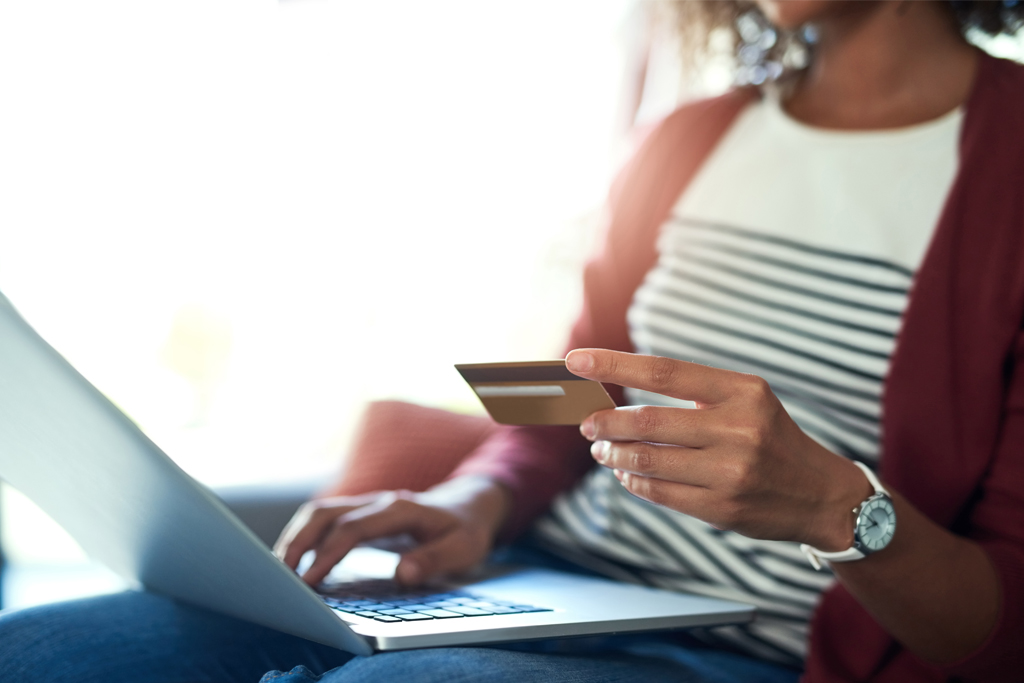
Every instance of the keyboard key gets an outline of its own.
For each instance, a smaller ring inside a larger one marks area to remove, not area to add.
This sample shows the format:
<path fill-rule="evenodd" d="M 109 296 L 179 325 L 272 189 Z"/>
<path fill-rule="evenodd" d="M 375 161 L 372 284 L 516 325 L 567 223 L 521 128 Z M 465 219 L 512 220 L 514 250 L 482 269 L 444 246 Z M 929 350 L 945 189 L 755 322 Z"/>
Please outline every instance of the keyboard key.
<path fill-rule="evenodd" d="M 432 618 L 456 618 L 462 616 L 481 616 L 495 614 L 533 613 L 551 611 L 547 608 L 517 603 L 512 601 L 477 595 L 464 591 L 451 591 L 439 593 L 399 592 L 400 587 L 392 581 L 367 581 L 354 586 L 347 585 L 327 592 L 323 599 L 336 612 L 354 614 L 366 618 L 415 621 Z"/>
<path fill-rule="evenodd" d="M 399 622 L 402 620 L 397 617 L 384 615 L 379 615 L 374 617 L 375 620 L 383 622 Z"/>
<path fill-rule="evenodd" d="M 429 610 L 418 612 L 418 614 L 424 614 L 432 616 L 432 617 L 441 619 L 448 618 L 457 618 L 467 616 L 463 614 L 447 610 L 439 609 L 432 609 L 434 610 Z"/>
<path fill-rule="evenodd" d="M 396 615 L 396 617 L 404 621 L 428 620 L 433 619 L 433 617 L 423 612 L 413 612 L 408 614 Z"/>
<path fill-rule="evenodd" d="M 479 616 L 492 614 L 492 612 L 477 608 L 462 606 L 455 606 L 446 609 L 467 616 Z"/>

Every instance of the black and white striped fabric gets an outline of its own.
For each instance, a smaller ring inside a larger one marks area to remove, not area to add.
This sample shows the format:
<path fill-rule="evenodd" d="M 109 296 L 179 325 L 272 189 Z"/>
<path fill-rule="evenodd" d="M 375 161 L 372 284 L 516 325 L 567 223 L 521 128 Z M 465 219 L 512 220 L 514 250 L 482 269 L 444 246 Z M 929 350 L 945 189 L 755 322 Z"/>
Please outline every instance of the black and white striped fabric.
<path fill-rule="evenodd" d="M 776 98 L 766 97 L 740 114 L 678 201 L 658 240 L 659 260 L 636 293 L 628 317 L 632 342 L 640 353 L 661 355 L 765 377 L 797 425 L 831 451 L 874 467 L 879 459 L 880 397 L 914 272 L 920 264 L 957 169 L 961 110 L 908 128 L 877 131 L 837 131 L 812 127 L 790 118 Z M 799 665 L 805 655 L 809 618 L 821 592 L 834 580 L 829 571 L 815 572 L 794 543 L 760 541 L 715 529 L 697 519 L 643 502 L 627 493 L 608 470 L 596 467 L 575 490 L 559 498 L 536 527 L 539 539 L 576 560 L 620 579 L 755 604 L 761 613 L 752 625 L 709 630 L 703 637 L 769 660 Z M 630 404 L 692 406 L 660 396 L 627 390 Z"/>
<path fill-rule="evenodd" d="M 755 374 L 765 378 L 801 427 L 832 451 L 872 466 L 877 456 L 881 388 L 905 305 L 913 273 L 902 266 L 879 259 L 824 249 L 791 240 L 733 227 L 677 218 L 664 229 L 659 246 L 660 262 L 637 292 L 629 319 L 632 338 L 638 352 L 681 358 L 717 367 Z M 658 401 L 662 398 L 649 394 L 631 397 L 637 404 Z"/>
<path fill-rule="evenodd" d="M 826 249 L 767 233 L 676 216 L 664 226 L 659 242 L 659 261 L 637 292 L 629 314 L 630 334 L 639 353 L 666 356 L 765 377 L 795 422 L 831 451 L 874 466 L 878 455 L 880 394 L 913 274 L 903 266 L 880 259 Z M 753 603 L 761 613 L 751 626 L 714 629 L 701 636 L 773 660 L 798 665 L 805 655 L 808 620 L 820 593 L 834 580 L 831 573 L 814 571 L 795 543 L 760 541 L 717 529 L 692 517 L 650 504 L 628 494 L 609 471 L 598 467 L 571 493 L 557 500 L 550 514 L 536 526 L 540 538 L 613 576 L 660 587 Z M 693 406 L 685 402 L 634 390 L 626 390 L 630 404 Z"/>

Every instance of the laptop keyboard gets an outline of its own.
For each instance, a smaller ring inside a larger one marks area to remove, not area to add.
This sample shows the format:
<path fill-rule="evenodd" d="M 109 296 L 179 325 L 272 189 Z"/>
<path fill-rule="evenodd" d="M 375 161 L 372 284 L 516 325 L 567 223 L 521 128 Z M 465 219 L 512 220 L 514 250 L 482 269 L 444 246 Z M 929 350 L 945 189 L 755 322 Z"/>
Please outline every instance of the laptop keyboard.
<path fill-rule="evenodd" d="M 460 590 L 441 592 L 411 592 L 404 590 L 394 581 L 382 580 L 371 580 L 320 588 L 321 598 L 335 611 L 384 622 L 416 621 L 552 611 L 552 609 L 476 595 Z"/>

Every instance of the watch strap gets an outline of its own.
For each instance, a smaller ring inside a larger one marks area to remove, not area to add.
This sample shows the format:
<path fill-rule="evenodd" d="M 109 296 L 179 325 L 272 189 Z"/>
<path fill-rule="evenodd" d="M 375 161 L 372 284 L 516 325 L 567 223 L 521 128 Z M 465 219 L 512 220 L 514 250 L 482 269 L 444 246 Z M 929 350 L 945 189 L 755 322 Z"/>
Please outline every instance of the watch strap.
<path fill-rule="evenodd" d="M 822 560 L 830 563 L 856 561 L 865 557 L 865 553 L 855 546 L 842 551 L 830 552 L 822 551 L 807 544 L 801 544 L 800 549 L 807 557 L 811 565 L 817 570 L 822 569 Z M 874 489 L 874 495 L 881 494 L 888 496 L 888 492 L 881 484 L 874 472 L 864 464 L 853 460 L 854 465 L 861 469 Z M 853 513 L 859 514 L 860 507 L 863 507 L 863 503 Z"/>
<path fill-rule="evenodd" d="M 853 464 L 862 470 L 869 482 L 872 486 L 876 494 L 881 493 L 888 496 L 889 492 L 884 488 L 871 468 L 859 461 L 853 461 Z"/>
<path fill-rule="evenodd" d="M 854 547 L 841 551 L 833 552 L 825 552 L 806 544 L 801 544 L 800 549 L 807 557 L 811 565 L 817 570 L 822 570 L 822 561 L 828 561 L 829 563 L 840 562 L 847 562 L 861 559 L 866 556 L 863 552 Z"/>

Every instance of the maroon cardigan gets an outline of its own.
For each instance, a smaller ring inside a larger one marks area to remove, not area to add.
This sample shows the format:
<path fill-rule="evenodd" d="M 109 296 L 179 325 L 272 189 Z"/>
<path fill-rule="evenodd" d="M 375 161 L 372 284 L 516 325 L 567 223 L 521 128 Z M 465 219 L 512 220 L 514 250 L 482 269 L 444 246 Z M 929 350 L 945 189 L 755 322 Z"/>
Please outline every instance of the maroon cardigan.
<path fill-rule="evenodd" d="M 1001 585 L 1001 614 L 988 640 L 965 660 L 941 669 L 917 658 L 886 633 L 840 583 L 825 593 L 813 617 L 805 681 L 941 681 L 951 677 L 983 681 L 1024 680 L 1024 299 L 1024 66 L 985 56 L 982 60 L 967 106 L 960 142 L 960 166 L 929 248 L 914 283 L 884 389 L 881 479 L 938 523 L 981 544 L 997 570 Z M 657 259 L 655 237 L 678 197 L 752 95 L 745 91 L 686 106 L 670 116 L 651 134 L 619 178 L 610 195 L 610 223 L 602 251 L 586 266 L 584 308 L 572 331 L 568 348 L 599 347 L 632 351 L 625 316 L 636 288 Z M 593 465 L 586 444 L 574 428 L 509 428 L 484 443 L 454 473 L 490 475 L 510 488 L 517 503 L 507 534 L 518 532 Z"/>

